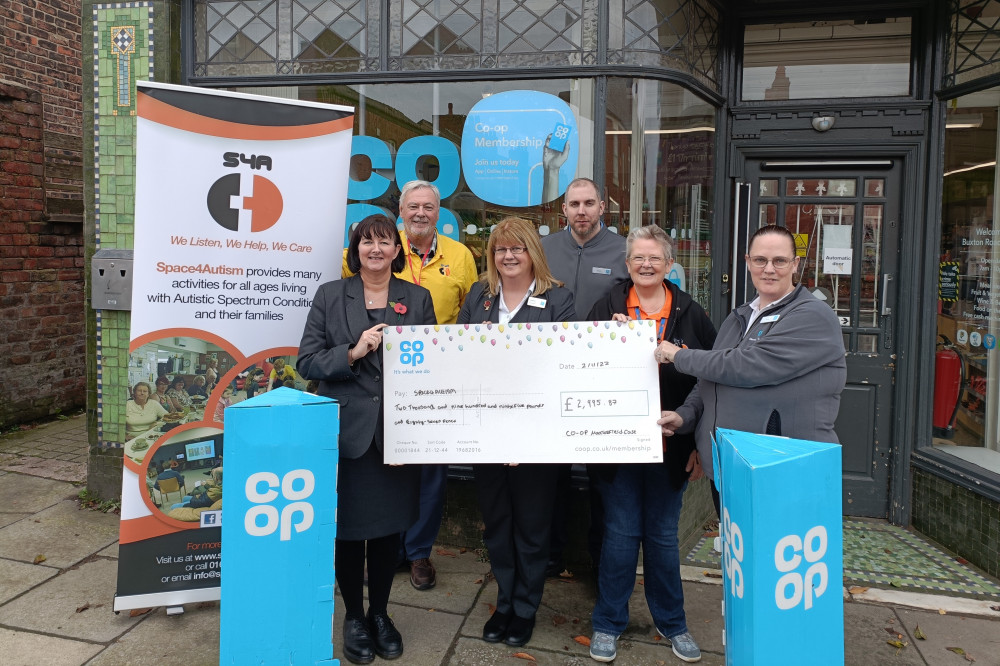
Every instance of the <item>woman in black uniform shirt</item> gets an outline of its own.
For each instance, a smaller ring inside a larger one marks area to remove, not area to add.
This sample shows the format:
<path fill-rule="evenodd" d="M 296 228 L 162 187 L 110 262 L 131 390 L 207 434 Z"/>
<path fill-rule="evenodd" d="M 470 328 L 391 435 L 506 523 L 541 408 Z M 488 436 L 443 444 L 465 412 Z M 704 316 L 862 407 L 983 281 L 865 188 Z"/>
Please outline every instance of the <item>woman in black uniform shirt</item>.
<path fill-rule="evenodd" d="M 484 538 L 498 587 L 496 611 L 483 628 L 483 639 L 489 642 L 504 642 L 512 646 L 522 646 L 530 640 L 542 594 L 548 557 L 550 526 L 555 495 L 557 466 L 541 464 L 490 464 L 474 465 L 477 492 L 485 526 Z M 484 278 L 471 289 L 459 314 L 457 324 L 559 322 L 573 319 L 575 312 L 572 294 L 550 273 L 536 229 L 528 222 L 517 218 L 506 218 L 496 225 L 489 238 L 487 249 L 487 270 Z"/>

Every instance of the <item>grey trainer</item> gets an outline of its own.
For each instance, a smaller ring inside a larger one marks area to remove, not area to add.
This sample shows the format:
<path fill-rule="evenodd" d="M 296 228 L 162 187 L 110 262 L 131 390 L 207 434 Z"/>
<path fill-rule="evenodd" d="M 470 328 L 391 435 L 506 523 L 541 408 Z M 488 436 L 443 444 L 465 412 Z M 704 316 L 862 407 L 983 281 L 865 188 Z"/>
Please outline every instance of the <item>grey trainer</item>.
<path fill-rule="evenodd" d="M 591 658 L 599 662 L 612 662 L 616 657 L 616 649 L 617 637 L 613 635 L 594 630 L 590 645 L 590 654 Z"/>
<path fill-rule="evenodd" d="M 683 661 L 691 663 L 700 661 L 702 657 L 701 651 L 698 645 L 689 632 L 685 632 L 667 639 L 668 643 L 672 646 L 672 650 L 675 655 Z"/>

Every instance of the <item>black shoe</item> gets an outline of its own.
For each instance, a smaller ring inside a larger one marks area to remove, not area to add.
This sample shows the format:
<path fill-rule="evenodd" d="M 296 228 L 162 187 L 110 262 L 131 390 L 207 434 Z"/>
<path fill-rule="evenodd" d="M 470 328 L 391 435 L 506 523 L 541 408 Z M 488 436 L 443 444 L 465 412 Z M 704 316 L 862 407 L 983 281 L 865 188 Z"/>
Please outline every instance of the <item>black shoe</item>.
<path fill-rule="evenodd" d="M 343 649 L 345 657 L 351 662 L 357 664 L 368 664 L 374 661 L 375 657 L 374 643 L 369 628 L 368 622 L 364 619 L 347 617 L 344 622 L 343 633 Z"/>
<path fill-rule="evenodd" d="M 504 643 L 513 647 L 521 647 L 530 641 L 535 623 L 535 616 L 527 619 L 515 616 L 511 620 Z"/>
<path fill-rule="evenodd" d="M 502 641 L 506 638 L 508 630 L 512 617 L 512 613 L 502 613 L 496 610 L 489 620 L 485 623 L 482 636 L 484 641 L 491 643 L 498 643 Z"/>
<path fill-rule="evenodd" d="M 403 653 L 403 644 L 401 636 L 386 612 L 373 612 L 369 609 L 368 622 L 374 643 L 374 652 L 383 659 L 390 660 L 400 657 Z"/>
<path fill-rule="evenodd" d="M 546 577 L 551 578 L 558 578 L 566 569 L 562 560 L 549 560 L 546 566 Z"/>

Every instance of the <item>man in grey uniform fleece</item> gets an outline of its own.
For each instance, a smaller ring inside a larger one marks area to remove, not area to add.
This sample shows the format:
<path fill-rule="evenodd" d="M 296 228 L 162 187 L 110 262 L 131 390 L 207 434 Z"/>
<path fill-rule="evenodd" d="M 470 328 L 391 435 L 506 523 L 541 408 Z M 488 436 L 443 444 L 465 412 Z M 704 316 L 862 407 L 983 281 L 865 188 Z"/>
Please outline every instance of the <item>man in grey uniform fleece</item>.
<path fill-rule="evenodd" d="M 575 178 L 567 187 L 562 208 L 567 220 L 567 227 L 542 239 L 542 245 L 551 271 L 574 295 L 577 320 L 586 320 L 594 303 L 606 296 L 612 286 L 628 277 L 625 256 L 625 238 L 609 230 L 601 220 L 605 205 L 594 182 L 587 178 Z M 570 476 L 570 465 L 564 465 L 560 472 L 553 518 L 549 561 L 546 575 L 555 576 L 564 570 L 563 550 L 567 541 L 567 500 Z M 595 568 L 600 556 L 603 514 L 595 484 L 591 484 L 591 528 L 589 538 L 589 549 Z"/>

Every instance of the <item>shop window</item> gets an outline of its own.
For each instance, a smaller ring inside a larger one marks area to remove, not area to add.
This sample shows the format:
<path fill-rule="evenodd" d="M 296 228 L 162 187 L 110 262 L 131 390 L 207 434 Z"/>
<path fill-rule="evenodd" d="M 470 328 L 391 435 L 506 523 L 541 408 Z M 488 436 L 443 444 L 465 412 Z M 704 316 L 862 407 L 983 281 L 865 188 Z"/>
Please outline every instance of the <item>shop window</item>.
<path fill-rule="evenodd" d="M 609 31 L 608 60 L 610 64 L 624 64 L 680 70 L 690 73 L 712 88 L 718 90 L 718 49 L 719 21 L 718 10 L 711 4 L 703 0 L 645 0 L 629 2 L 610 0 L 608 9 L 610 26 Z"/>
<path fill-rule="evenodd" d="M 944 78 L 945 87 L 949 87 L 1000 72 L 1000 51 L 997 46 L 1000 41 L 1000 0 L 977 0 L 973 2 L 966 0 L 949 0 L 949 23 L 946 70 Z"/>
<path fill-rule="evenodd" d="M 433 182 L 442 190 L 442 211 L 438 229 L 468 246 L 482 271 L 486 267 L 484 251 L 491 228 L 504 217 L 517 216 L 533 222 L 542 236 L 561 229 L 561 197 L 533 205 L 498 204 L 490 193 L 514 188 L 514 173 L 527 178 L 529 196 L 540 201 L 539 190 L 544 188 L 544 178 L 537 183 L 531 178 L 542 173 L 539 165 L 489 164 L 496 173 L 494 184 L 480 180 L 478 189 L 469 185 L 479 159 L 469 159 L 468 153 L 477 149 L 462 139 L 472 132 L 466 122 L 475 106 L 504 93 L 524 93 L 526 99 L 539 92 L 555 103 L 565 103 L 575 122 L 574 156 L 577 176 L 593 177 L 593 132 L 594 82 L 589 79 L 550 79 L 531 81 L 453 82 L 336 86 L 304 86 L 295 88 L 300 99 L 347 105 L 355 107 L 355 147 L 362 146 L 351 160 L 350 171 L 352 181 L 369 183 L 363 197 L 348 200 L 350 220 L 352 206 L 363 206 L 364 211 L 380 210 L 394 218 L 398 215 L 400 186 L 415 177 Z M 517 105 L 509 111 L 500 110 L 490 124 L 495 127 L 525 115 L 525 107 Z M 530 130 L 542 133 L 531 138 L 543 143 L 548 133 L 531 125 Z M 522 136 L 512 129 L 510 135 Z"/>
<path fill-rule="evenodd" d="M 422 70 L 588 65 L 597 65 L 597 6 L 583 0 L 496 0 L 489 4 L 480 0 L 452 0 L 445 3 L 390 2 L 388 6 L 389 23 L 388 44 L 388 69 L 409 71 Z"/>
<path fill-rule="evenodd" d="M 801 99 L 902 96 L 910 93 L 911 21 L 910 17 L 894 17 L 875 20 L 846 20 L 777 24 L 746 25 L 744 32 L 744 42 L 741 97 L 744 101 L 759 100 L 775 101 Z"/>
<path fill-rule="evenodd" d="M 686 89 L 670 83 L 638 79 L 611 78 L 608 84 L 605 148 L 606 154 L 607 224 L 625 234 L 633 227 L 654 224 L 666 230 L 675 242 L 679 284 L 707 309 L 710 305 L 712 201 L 713 197 L 714 107 Z"/>
<path fill-rule="evenodd" d="M 953 100 L 947 113 L 938 278 L 937 353 L 935 357 L 934 413 L 934 445 L 940 449 L 1000 472 L 1000 357 L 996 339 L 1000 336 L 1000 216 L 995 195 L 997 190 L 997 119 L 1000 106 L 1000 90 L 994 89 Z"/>
<path fill-rule="evenodd" d="M 369 17 L 368 4 L 354 0 L 290 0 L 280 5 L 273 0 L 194 0 L 194 76 L 272 76 L 277 75 L 363 71 L 366 65 L 365 54 L 368 47 L 378 47 L 377 39 L 370 45 L 367 25 L 370 19 L 378 20 L 379 16 Z"/>

